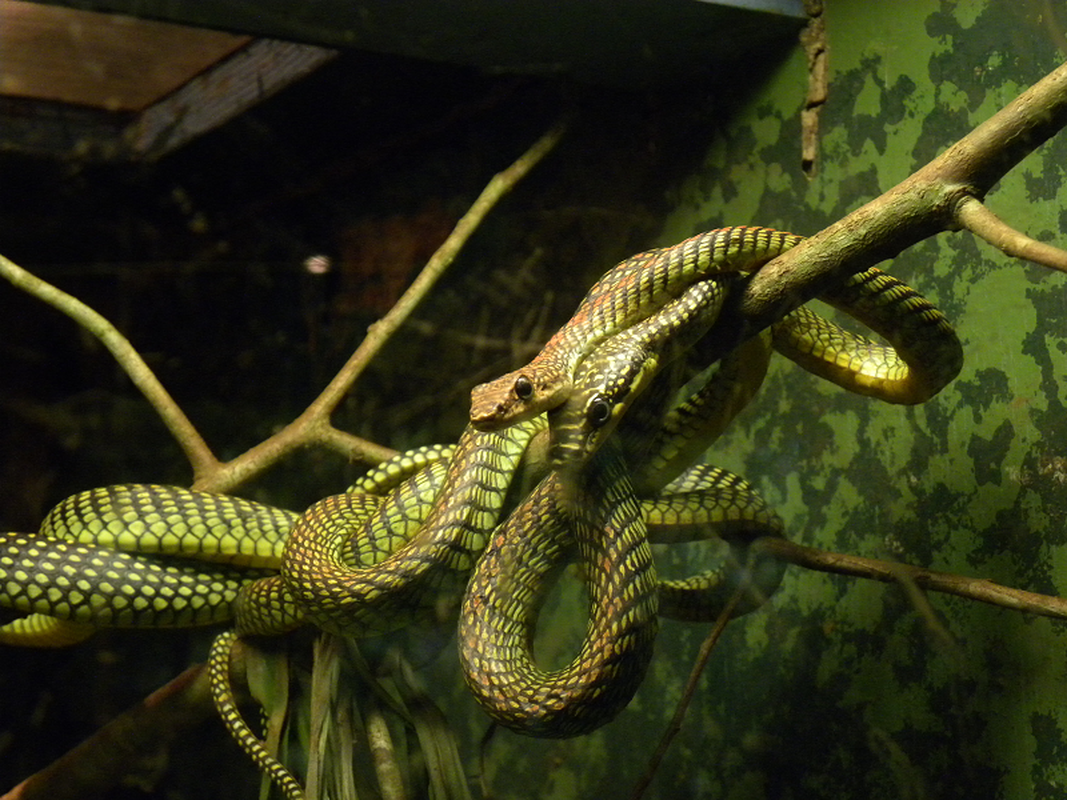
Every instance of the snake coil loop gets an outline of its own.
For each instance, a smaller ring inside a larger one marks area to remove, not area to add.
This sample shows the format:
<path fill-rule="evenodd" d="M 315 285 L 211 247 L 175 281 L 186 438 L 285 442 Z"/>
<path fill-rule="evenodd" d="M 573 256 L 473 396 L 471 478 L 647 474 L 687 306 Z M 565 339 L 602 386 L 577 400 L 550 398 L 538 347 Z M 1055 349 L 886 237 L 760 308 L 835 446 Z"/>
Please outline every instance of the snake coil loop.
<path fill-rule="evenodd" d="M 645 674 L 659 615 L 694 621 L 713 619 L 729 607 L 738 615 L 759 607 L 778 587 L 784 566 L 762 551 L 761 540 L 784 535 L 781 521 L 743 480 L 727 472 L 693 462 L 752 397 L 764 377 L 772 346 L 806 368 L 857 392 L 900 403 L 923 402 L 957 375 L 963 355 L 957 338 L 940 312 L 912 289 L 874 268 L 857 274 L 822 296 L 889 340 L 889 348 L 845 332 L 802 307 L 762 335 L 740 345 L 688 398 L 672 404 L 667 380 L 652 380 L 667 365 L 683 374 L 717 316 L 737 272 L 750 272 L 801 241 L 800 236 L 764 228 L 734 227 L 702 233 L 672 247 L 643 252 L 615 266 L 594 285 L 571 318 L 529 365 L 473 390 L 470 425 L 455 446 L 418 448 L 381 465 L 344 494 L 323 499 L 300 515 L 221 495 L 136 484 L 88 490 L 56 506 L 38 535 L 0 533 L 0 606 L 27 616 L 0 626 L 0 643 L 68 645 L 102 626 L 184 626 L 236 619 L 236 628 L 217 637 L 209 661 L 213 696 L 221 716 L 239 742 L 292 800 L 302 797 L 300 786 L 243 722 L 229 686 L 230 656 L 239 635 L 280 633 L 308 623 L 343 635 L 370 636 L 427 617 L 459 617 L 459 646 L 467 684 L 492 719 L 510 728 L 536 736 L 570 736 L 596 729 L 625 707 Z M 530 650 L 533 629 L 550 576 L 559 565 L 577 558 L 590 584 L 589 620 L 583 645 L 569 666 L 552 673 L 538 668 Z M 658 580 L 650 544 L 719 538 L 728 542 L 730 553 L 722 568 L 675 580 Z M 549 458 L 538 458 L 547 427 Z M 516 486 L 537 483 L 524 499 Z"/>

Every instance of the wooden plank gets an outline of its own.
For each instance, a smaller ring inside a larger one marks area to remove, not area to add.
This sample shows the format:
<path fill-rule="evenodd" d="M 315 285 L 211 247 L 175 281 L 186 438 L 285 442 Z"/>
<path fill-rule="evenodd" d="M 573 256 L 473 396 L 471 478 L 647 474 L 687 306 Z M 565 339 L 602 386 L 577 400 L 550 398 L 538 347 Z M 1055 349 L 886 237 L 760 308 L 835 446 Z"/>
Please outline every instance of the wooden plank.
<path fill-rule="evenodd" d="M 207 68 L 250 42 L 250 37 L 124 16 L 42 5 L 21 0 L 0 0 L 0 95 L 57 101 L 120 111 L 140 111 L 170 93 Z"/>
<path fill-rule="evenodd" d="M 317 69 L 337 55 L 338 51 L 315 46 L 267 39 L 257 39 L 230 58 L 184 84 L 176 92 L 145 110 L 124 130 L 123 139 L 133 158 L 155 158 L 222 124 Z"/>

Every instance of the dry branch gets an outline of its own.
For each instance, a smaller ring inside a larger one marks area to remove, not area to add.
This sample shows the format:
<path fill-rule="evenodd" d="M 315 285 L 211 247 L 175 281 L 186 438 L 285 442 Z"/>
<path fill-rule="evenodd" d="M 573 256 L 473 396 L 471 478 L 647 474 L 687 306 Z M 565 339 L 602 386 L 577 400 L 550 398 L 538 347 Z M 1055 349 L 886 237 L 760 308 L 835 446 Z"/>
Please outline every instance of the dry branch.
<path fill-rule="evenodd" d="M 906 248 L 933 235 L 963 227 L 959 210 L 973 200 L 982 200 L 999 179 L 1027 155 L 1067 125 L 1067 63 L 1052 72 L 921 169 L 879 197 L 816 234 L 760 269 L 751 279 L 745 291 L 732 294 L 712 331 L 721 341 L 719 356 L 732 349 L 740 339 L 748 338 L 820 293 L 827 285 L 893 257 Z"/>
<path fill-rule="evenodd" d="M 761 549 L 785 561 L 814 570 L 886 582 L 898 582 L 910 584 L 920 588 L 954 595 L 1014 610 L 1067 620 L 1067 599 L 1025 591 L 1003 586 L 982 578 L 974 578 L 932 570 L 899 562 L 893 562 L 819 550 L 782 539 L 769 539 L 761 540 Z"/>
<path fill-rule="evenodd" d="M 957 217 L 962 227 L 992 245 L 1006 254 L 1067 273 L 1067 252 L 1048 244 L 1035 240 L 1016 230 L 1005 223 L 976 198 L 966 198 L 959 203 Z"/>
<path fill-rule="evenodd" d="M 0 255 L 0 274 L 15 286 L 65 314 L 98 339 L 108 350 L 149 402 L 184 451 L 192 467 L 195 476 L 211 472 L 219 463 L 204 440 L 188 418 L 162 385 L 134 347 L 106 318 L 76 298 L 41 279 Z"/>
<path fill-rule="evenodd" d="M 567 126 L 562 121 L 551 128 L 507 169 L 495 175 L 400 299 L 382 319 L 370 326 L 364 340 L 316 400 L 295 420 L 278 433 L 229 462 L 196 483 L 195 488 L 224 492 L 242 483 L 297 448 L 310 445 L 323 445 L 339 451 L 352 458 L 369 462 L 379 462 L 393 452 L 336 430 L 330 423 L 331 414 L 359 376 L 436 283 L 489 212 L 559 141 Z"/>

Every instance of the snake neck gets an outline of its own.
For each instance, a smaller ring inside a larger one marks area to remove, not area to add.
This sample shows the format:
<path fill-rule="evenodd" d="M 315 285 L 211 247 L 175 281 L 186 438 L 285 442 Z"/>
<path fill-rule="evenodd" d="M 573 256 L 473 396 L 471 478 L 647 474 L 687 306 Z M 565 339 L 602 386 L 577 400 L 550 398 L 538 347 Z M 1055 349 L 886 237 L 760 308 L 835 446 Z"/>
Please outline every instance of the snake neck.
<path fill-rule="evenodd" d="M 432 501 L 417 498 L 411 490 L 391 492 L 385 499 L 358 494 L 338 495 L 318 502 L 301 518 L 290 535 L 282 570 L 284 583 L 311 621 L 327 630 L 344 635 L 369 635 L 387 632 L 421 619 L 440 621 L 454 617 L 461 593 L 490 532 L 497 524 L 517 466 L 531 437 L 545 425 L 541 418 L 494 433 L 482 433 L 469 426 L 459 440 L 444 479 Z M 403 523 L 396 529 L 391 521 L 403 518 Z"/>

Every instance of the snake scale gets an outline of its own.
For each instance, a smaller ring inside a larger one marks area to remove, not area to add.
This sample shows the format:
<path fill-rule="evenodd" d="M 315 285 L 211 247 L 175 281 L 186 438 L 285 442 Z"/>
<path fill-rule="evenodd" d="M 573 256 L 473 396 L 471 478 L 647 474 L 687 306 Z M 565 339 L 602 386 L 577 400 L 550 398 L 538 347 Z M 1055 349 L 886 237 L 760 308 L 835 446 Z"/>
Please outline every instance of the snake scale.
<path fill-rule="evenodd" d="M 800 242 L 803 237 L 767 228 L 737 226 L 699 234 L 669 248 L 662 248 L 633 256 L 607 272 L 588 292 L 569 321 L 553 336 L 527 366 L 472 389 L 471 423 L 482 430 L 495 430 L 559 405 L 570 392 L 574 371 L 596 345 L 652 314 L 698 281 L 717 274 L 755 269 Z"/>
<path fill-rule="evenodd" d="M 801 241 L 802 237 L 765 228 L 723 228 L 626 259 L 594 285 L 573 316 L 529 365 L 473 390 L 470 425 L 456 446 L 422 449 L 394 458 L 350 492 L 321 500 L 300 516 L 241 500 L 165 487 L 106 487 L 73 496 L 55 509 L 38 535 L 4 534 L 0 541 L 0 606 L 28 616 L 0 627 L 0 642 L 67 644 L 101 626 L 206 624 L 234 617 L 237 634 L 280 633 L 307 622 L 344 635 L 367 636 L 425 617 L 449 619 L 460 605 L 459 648 L 469 687 L 493 720 L 530 735 L 568 736 L 598 728 L 626 705 L 645 673 L 659 614 L 689 620 L 712 620 L 739 594 L 738 614 L 760 606 L 781 580 L 782 565 L 760 553 L 760 537 L 782 535 L 780 521 L 740 478 L 706 466 L 687 468 L 758 389 L 772 346 L 802 365 L 851 389 L 893 402 L 918 403 L 940 390 L 959 370 L 962 351 L 948 323 L 930 303 L 892 277 L 871 269 L 829 289 L 823 297 L 887 338 L 890 349 L 848 333 L 803 308 L 726 357 L 717 372 L 682 402 L 670 402 L 655 374 L 699 348 L 738 272 L 750 272 Z M 585 643 L 569 666 L 553 672 L 539 670 L 529 646 L 549 575 L 576 558 L 591 589 Z M 239 741 L 292 799 L 300 796 L 299 784 L 268 754 L 240 717 L 229 693 L 228 660 L 235 633 L 220 635 L 210 657 L 213 691 L 221 714 Z M 672 581 L 658 580 L 648 543 L 716 537 L 728 540 L 732 554 L 719 570 Z M 530 456 L 548 426 L 551 430 L 548 464 Z M 524 498 L 512 488 L 520 471 L 537 486 Z"/>

